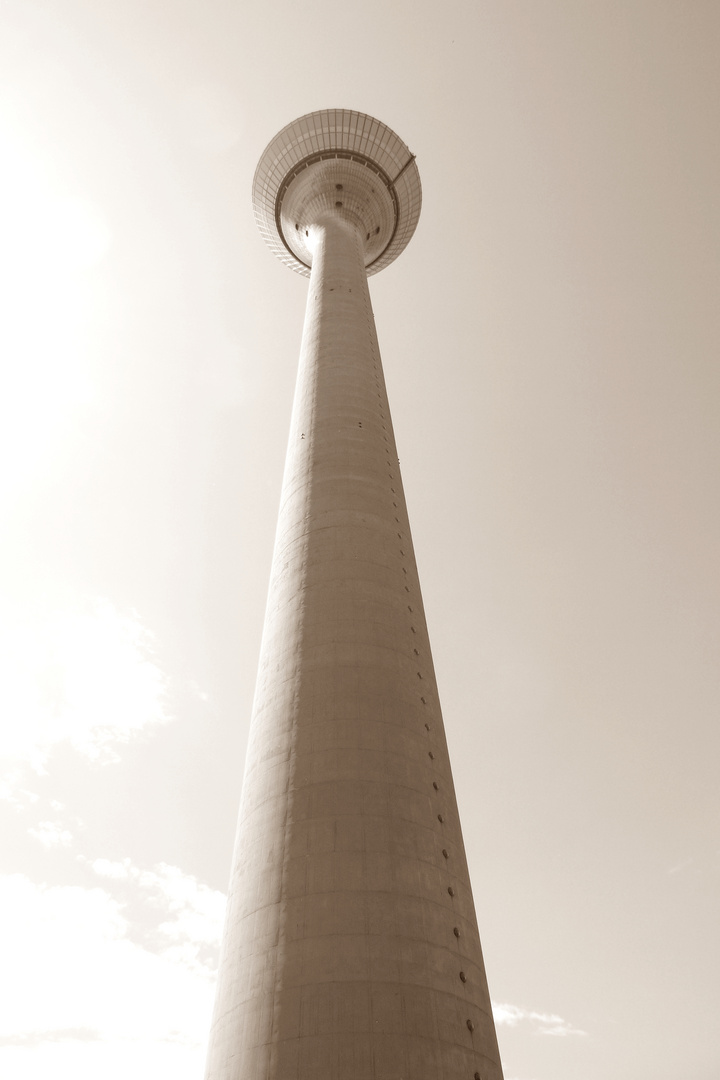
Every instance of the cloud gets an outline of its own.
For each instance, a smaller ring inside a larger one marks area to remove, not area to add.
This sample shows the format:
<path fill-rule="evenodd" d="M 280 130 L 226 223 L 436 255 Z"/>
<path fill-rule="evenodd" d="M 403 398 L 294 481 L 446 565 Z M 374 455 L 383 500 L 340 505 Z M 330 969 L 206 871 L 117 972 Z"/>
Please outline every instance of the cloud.
<path fill-rule="evenodd" d="M 48 1077 L 78 1080 L 129 1080 L 156 1080 L 167 1077 L 177 1080 L 196 1080 L 203 1075 L 205 1050 L 169 1040 L 133 1038 L 111 1041 L 82 1037 L 74 1038 L 69 1034 L 61 1039 L 41 1039 L 33 1043 L 0 1045 L 0 1067 L 3 1076 L 17 1080 L 37 1080 Z"/>
<path fill-rule="evenodd" d="M 70 1028 L 66 1029 L 56 1029 L 49 1031 L 37 1031 L 23 1032 L 15 1034 L 0 1036 L 0 1047 L 7 1046 L 23 1046 L 27 1047 L 70 1040 L 77 1041 L 94 1041 L 100 1038 L 99 1033 L 93 1029 L 81 1028 Z"/>
<path fill-rule="evenodd" d="M 103 888 L 45 887 L 18 874 L 0 877 L 0 953 L 3 957 L 3 979 L 0 988 L 0 1075 L 21 1079 L 44 1075 L 73 1076 L 74 1080 L 89 1080 L 100 1075 L 107 1080 L 133 1075 L 138 1080 L 167 1075 L 183 1080 L 201 1075 L 204 1044 L 209 1027 L 214 982 L 205 971 L 194 969 L 170 948 L 157 954 L 130 939 L 131 926 L 123 905 Z M 212 891 L 172 867 L 148 873 L 156 895 L 167 897 L 156 909 L 156 919 L 179 923 L 184 941 L 192 941 L 196 926 L 181 919 L 186 911 L 213 909 Z M 200 938 L 211 936 L 207 926 L 198 932 Z"/>
<path fill-rule="evenodd" d="M 84 756 L 101 761 L 117 760 L 116 746 L 131 739 L 149 726 L 165 723 L 169 718 L 165 711 L 166 677 L 152 657 L 152 635 L 143 625 L 138 615 L 123 616 L 107 601 L 99 600 L 84 610 L 77 608 L 43 611 L 29 604 L 0 607 L 0 713 L 5 719 L 0 728 L 0 756 L 10 762 L 27 764 L 42 772 L 53 746 L 67 741 Z M 13 789 L 20 784 L 20 776 L 9 773 L 4 786 Z"/>
<path fill-rule="evenodd" d="M 98 858 L 91 863 L 92 868 L 95 873 L 102 877 L 113 878 L 117 880 L 126 880 L 136 873 L 129 858 L 120 862 Z"/>
<path fill-rule="evenodd" d="M 51 821 L 43 821 L 38 823 L 37 827 L 28 829 L 29 836 L 30 835 L 48 848 L 61 847 L 68 847 L 72 845 L 73 837 L 69 830 L 63 828 L 60 823 Z"/>
<path fill-rule="evenodd" d="M 503 1025 L 514 1027 L 521 1023 L 530 1023 L 539 1034 L 557 1036 L 583 1035 L 587 1033 L 574 1027 L 567 1021 L 555 1014 L 550 1014 L 527 1010 L 514 1005 L 493 1002 L 492 1006 L 495 1023 L 499 1026 Z"/>
<path fill-rule="evenodd" d="M 97 875 L 108 880 L 110 888 L 129 902 L 134 891 L 136 908 L 138 903 L 143 904 L 144 918 L 139 919 L 135 930 L 140 932 L 145 946 L 201 975 L 213 976 L 217 968 L 218 953 L 227 899 L 220 891 L 213 890 L 178 868 L 162 863 L 151 870 L 143 870 L 133 865 L 129 859 L 118 861 L 97 858 L 89 865 Z M 149 916 L 153 918 L 148 930 Z"/>
<path fill-rule="evenodd" d="M 28 790 L 20 786 L 18 775 L 11 770 L 8 774 L 0 779 L 0 800 L 8 803 L 17 810 L 21 811 L 38 802 L 40 797 L 37 793 Z"/>

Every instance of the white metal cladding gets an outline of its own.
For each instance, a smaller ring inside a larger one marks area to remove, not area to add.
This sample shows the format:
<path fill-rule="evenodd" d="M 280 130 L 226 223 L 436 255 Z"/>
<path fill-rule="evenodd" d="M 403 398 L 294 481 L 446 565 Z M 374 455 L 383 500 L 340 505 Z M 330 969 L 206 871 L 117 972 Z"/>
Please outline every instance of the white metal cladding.
<path fill-rule="evenodd" d="M 330 109 L 307 114 L 287 125 L 270 143 L 261 157 L 253 182 L 253 201 L 258 227 L 273 252 L 287 265 L 304 276 L 309 276 L 310 268 L 291 251 L 284 237 L 281 222 L 280 205 L 291 180 L 306 165 L 335 156 L 359 162 L 375 172 L 388 189 L 395 207 L 394 221 L 383 250 L 368 251 L 367 273 L 372 275 L 387 266 L 404 250 L 415 230 L 421 209 L 421 184 L 414 157 L 404 142 L 389 128 L 373 117 L 352 110 Z"/>

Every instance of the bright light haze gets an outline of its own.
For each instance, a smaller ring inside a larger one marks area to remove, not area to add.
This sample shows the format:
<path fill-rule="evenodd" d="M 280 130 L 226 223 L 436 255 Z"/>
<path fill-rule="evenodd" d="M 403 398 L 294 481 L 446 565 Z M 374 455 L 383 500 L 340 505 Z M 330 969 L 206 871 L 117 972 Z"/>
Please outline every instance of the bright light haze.
<path fill-rule="evenodd" d="M 720 1073 L 719 521 L 720 7 L 704 0 L 520 0 L 251 5 L 239 0 L 6 0 L 0 11 L 0 755 L 0 939 L 0 1075 L 17 1080 L 201 1079 L 307 285 L 272 257 L 255 227 L 249 202 L 253 172 L 266 143 L 289 121 L 316 108 L 343 107 L 377 115 L 416 153 L 424 194 L 419 227 L 405 253 L 370 283 L 507 1080 L 716 1080 Z"/>

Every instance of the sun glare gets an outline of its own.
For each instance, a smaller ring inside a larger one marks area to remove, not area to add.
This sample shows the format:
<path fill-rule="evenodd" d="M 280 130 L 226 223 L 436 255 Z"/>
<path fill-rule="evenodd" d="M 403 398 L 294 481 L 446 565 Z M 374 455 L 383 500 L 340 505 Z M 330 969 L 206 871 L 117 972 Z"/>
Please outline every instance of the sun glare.
<path fill-rule="evenodd" d="M 3 388 L 0 398 L 0 494 L 12 489 L 45 461 L 77 409 L 93 397 L 87 370 L 87 324 L 93 313 L 94 293 L 90 272 L 110 246 L 111 235 L 101 213 L 86 201 L 53 190 L 49 170 L 18 128 L 0 114 L 0 289 L 4 312 L 0 325 L 0 360 Z"/>
<path fill-rule="evenodd" d="M 88 758 L 100 761 L 114 760 L 116 746 L 130 740 L 145 728 L 164 723 L 169 719 L 165 711 L 166 679 L 152 655 L 152 637 L 137 617 L 121 616 L 108 602 L 98 602 L 90 609 L 40 610 L 25 602 L 21 609 L 0 605 L 0 714 L 6 721 L 0 724 L 0 760 L 26 762 L 41 772 L 53 747 L 64 740 Z"/>

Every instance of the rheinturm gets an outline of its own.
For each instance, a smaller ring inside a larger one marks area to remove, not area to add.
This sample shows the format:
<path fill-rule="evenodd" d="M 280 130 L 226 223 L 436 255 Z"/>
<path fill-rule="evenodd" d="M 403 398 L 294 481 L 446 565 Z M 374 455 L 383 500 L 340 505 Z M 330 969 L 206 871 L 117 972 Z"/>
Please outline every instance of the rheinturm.
<path fill-rule="evenodd" d="M 369 116 L 347 110 L 324 110 L 304 116 L 282 130 L 264 152 L 254 179 L 254 207 L 260 230 L 276 255 L 310 282 L 239 817 L 206 1078 L 210 1080 L 503 1080 L 428 636 L 367 280 L 399 255 L 415 232 L 422 190 L 414 157 L 391 129 Z"/>

